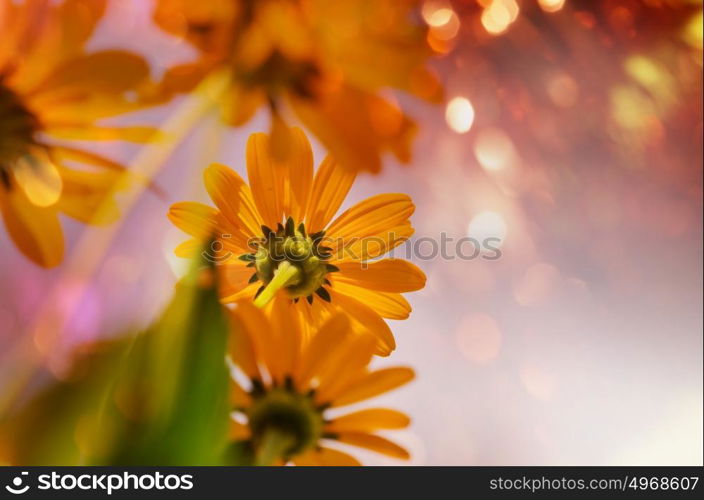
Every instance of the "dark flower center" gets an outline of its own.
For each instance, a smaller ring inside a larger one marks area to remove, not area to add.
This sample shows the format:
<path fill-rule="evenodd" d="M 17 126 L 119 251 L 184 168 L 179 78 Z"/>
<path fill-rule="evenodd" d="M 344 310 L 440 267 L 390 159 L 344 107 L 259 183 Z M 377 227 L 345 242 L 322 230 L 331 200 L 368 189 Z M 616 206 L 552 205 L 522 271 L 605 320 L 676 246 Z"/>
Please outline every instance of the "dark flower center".
<path fill-rule="evenodd" d="M 7 188 L 11 188 L 11 179 L 10 172 L 17 160 L 28 155 L 39 145 L 35 137 L 40 128 L 38 120 L 23 104 L 20 98 L 3 83 L 2 75 L 0 75 L 0 182 Z"/>
<path fill-rule="evenodd" d="M 255 272 L 250 279 L 250 284 L 260 280 L 263 284 L 257 293 L 257 297 L 279 275 L 285 273 L 286 277 L 280 286 L 286 289 L 290 297 L 297 302 L 303 296 L 312 304 L 314 294 L 326 301 L 330 301 L 330 296 L 325 286 L 331 284 L 326 277 L 328 273 L 338 271 L 337 267 L 328 263 L 333 251 L 321 244 L 325 235 L 324 231 L 308 235 L 302 222 L 296 226 L 293 219 L 289 216 L 285 225 L 279 224 L 276 231 L 262 225 L 263 237 L 253 242 L 254 252 L 242 255 L 238 258 L 249 262 L 249 266 L 254 268 Z"/>
<path fill-rule="evenodd" d="M 252 393 L 253 401 L 250 407 L 243 411 L 247 418 L 255 448 L 260 447 L 265 439 L 273 434 L 284 441 L 283 457 L 289 457 L 299 454 L 315 446 L 323 434 L 324 420 L 322 414 L 323 408 L 316 407 L 310 396 L 296 393 L 290 380 L 283 387 L 265 388 L 258 383 Z"/>

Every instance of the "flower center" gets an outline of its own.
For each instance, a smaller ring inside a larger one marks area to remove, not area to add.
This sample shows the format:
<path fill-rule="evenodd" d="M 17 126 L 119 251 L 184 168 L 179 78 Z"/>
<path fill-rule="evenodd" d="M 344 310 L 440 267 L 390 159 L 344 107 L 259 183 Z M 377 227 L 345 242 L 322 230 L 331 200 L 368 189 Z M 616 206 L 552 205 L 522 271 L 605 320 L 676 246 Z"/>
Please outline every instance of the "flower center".
<path fill-rule="evenodd" d="M 326 277 L 327 273 L 337 271 L 336 267 L 327 262 L 331 256 L 331 249 L 321 245 L 324 235 L 324 231 L 308 235 L 302 222 L 296 226 L 293 218 L 289 217 L 285 225 L 279 224 L 276 231 L 262 225 L 263 238 L 255 242 L 256 251 L 238 257 L 244 261 L 249 261 L 249 266 L 256 269 L 250 280 L 250 284 L 260 280 L 263 284 L 255 297 L 255 304 L 261 307 L 270 301 L 278 289 L 285 289 L 294 301 L 298 301 L 302 296 L 312 303 L 314 294 L 326 301 L 330 302 L 330 296 L 324 285 L 331 285 Z"/>
<path fill-rule="evenodd" d="M 315 96 L 317 83 L 320 78 L 320 70 L 315 62 L 307 60 L 295 61 L 288 59 L 278 51 L 274 51 L 265 61 L 255 68 L 249 71 L 241 71 L 237 74 L 241 81 L 252 87 L 262 87 L 266 88 L 270 96 L 277 96 L 281 90 L 289 90 L 298 96 L 304 98 L 311 98 Z"/>
<path fill-rule="evenodd" d="M 283 387 L 275 387 L 267 390 L 258 384 L 252 392 L 253 401 L 246 413 L 255 449 L 264 450 L 278 458 L 284 458 L 299 454 L 315 446 L 318 441 L 322 436 L 324 421 L 321 409 L 315 406 L 310 396 L 297 393 L 289 379 L 288 383 Z"/>
<path fill-rule="evenodd" d="M 35 116 L 25 107 L 18 96 L 2 83 L 3 78 L 0 74 L 0 182 L 7 188 L 11 188 L 11 181 L 10 170 L 19 159 L 31 154 L 38 144 L 34 137 L 39 130 L 39 123 Z"/>

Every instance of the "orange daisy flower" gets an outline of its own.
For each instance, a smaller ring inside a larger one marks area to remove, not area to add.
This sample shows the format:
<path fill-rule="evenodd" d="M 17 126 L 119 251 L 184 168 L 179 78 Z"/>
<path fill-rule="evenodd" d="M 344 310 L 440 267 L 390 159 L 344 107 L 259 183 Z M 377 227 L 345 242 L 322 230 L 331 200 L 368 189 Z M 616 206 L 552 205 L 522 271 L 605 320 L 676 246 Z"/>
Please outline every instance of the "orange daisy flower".
<path fill-rule="evenodd" d="M 19 2 L 0 0 L 0 151 L 0 209 L 7 231 L 21 252 L 33 261 L 45 267 L 56 266 L 63 258 L 64 242 L 58 215 L 62 213 L 85 223 L 106 223 L 117 217 L 117 210 L 106 210 L 104 203 L 124 167 L 109 159 L 66 142 L 71 139 L 147 141 L 154 134 L 152 129 L 141 127 L 118 128 L 95 125 L 96 120 L 134 109 L 138 106 L 125 97 L 127 92 L 136 90 L 148 80 L 148 66 L 140 57 L 121 51 L 106 51 L 85 55 L 83 47 L 104 11 L 105 0 L 86 1 L 68 0 L 60 3 L 37 0 Z M 102 207 L 100 220 L 95 218 L 98 207 Z"/>
<path fill-rule="evenodd" d="M 218 262 L 222 300 L 226 303 L 248 298 L 261 308 L 273 300 L 293 302 L 298 313 L 313 330 L 332 315 L 340 311 L 349 313 L 355 332 L 373 334 L 377 340 L 376 354 L 387 355 L 396 347 L 393 336 L 384 319 L 406 319 L 412 309 L 401 293 L 422 289 L 425 283 L 424 273 L 410 262 L 395 258 L 379 259 L 414 233 L 409 218 L 416 208 L 406 194 L 383 194 L 371 197 L 353 206 L 334 219 L 355 178 L 353 171 L 339 167 L 333 158 L 327 156 L 313 176 L 313 159 L 310 144 L 300 129 L 292 129 L 293 149 L 289 161 L 279 162 L 272 160 L 270 137 L 262 133 L 252 134 L 247 143 L 247 168 L 249 185 L 234 171 L 224 165 L 212 164 L 204 173 L 205 185 L 217 209 L 195 202 L 182 202 L 172 205 L 168 216 L 175 225 L 193 237 L 176 249 L 177 256 L 188 257 L 200 248 L 204 239 L 215 236 L 213 259 Z"/>
<path fill-rule="evenodd" d="M 364 409 L 343 415 L 330 416 L 337 408 L 361 402 L 398 387 L 413 379 L 415 373 L 408 367 L 398 367 L 370 370 L 369 364 L 375 349 L 372 337 L 355 335 L 347 316 L 343 314 L 333 315 L 307 342 L 290 303 L 278 302 L 268 317 L 248 301 L 236 304 L 233 313 L 233 329 L 230 346 L 231 358 L 245 377 L 234 377 L 232 388 L 233 419 L 231 425 L 231 438 L 236 441 L 245 440 L 254 453 L 254 463 L 261 465 L 285 464 L 290 461 L 297 465 L 361 465 L 353 456 L 328 446 L 332 441 L 369 449 L 398 459 L 409 459 L 407 450 L 375 433 L 380 430 L 405 428 L 409 423 L 408 417 L 401 412 L 383 408 Z"/>
<path fill-rule="evenodd" d="M 171 68 L 165 79 L 165 88 L 171 91 L 188 91 L 209 71 L 223 68 L 231 73 L 232 85 L 222 100 L 221 111 L 226 122 L 235 126 L 246 123 L 260 106 L 269 106 L 272 113 L 273 153 L 282 160 L 289 151 L 290 140 L 282 121 L 282 108 L 287 107 L 309 128 L 346 168 L 376 172 L 381 168 L 381 153 L 391 152 L 404 162 L 409 160 L 411 139 L 416 127 L 397 105 L 379 95 L 379 89 L 393 87 L 425 99 L 439 101 L 442 93 L 440 86 L 425 64 L 431 52 L 425 41 L 425 27 L 414 17 L 421 0 L 274 0 L 253 2 L 246 0 L 214 0 L 203 2 L 187 0 L 158 0 L 154 16 L 156 23 L 166 31 L 185 38 L 201 52 L 198 62 Z"/>

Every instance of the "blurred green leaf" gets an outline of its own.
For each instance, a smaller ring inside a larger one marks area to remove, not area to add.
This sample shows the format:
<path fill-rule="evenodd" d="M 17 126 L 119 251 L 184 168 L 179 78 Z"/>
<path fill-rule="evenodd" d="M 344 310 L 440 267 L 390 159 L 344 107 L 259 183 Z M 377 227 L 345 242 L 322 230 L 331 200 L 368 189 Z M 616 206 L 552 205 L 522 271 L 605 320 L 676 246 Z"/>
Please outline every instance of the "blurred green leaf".
<path fill-rule="evenodd" d="M 53 382 L 2 422 L 0 436 L 6 449 L 0 450 L 13 463 L 25 465 L 43 464 L 58 465 L 86 464 L 145 465 L 207 465 L 223 463 L 226 451 L 229 413 L 228 398 L 229 376 L 225 361 L 228 329 L 226 314 L 217 298 L 214 270 L 197 262 L 189 273 L 178 285 L 173 299 L 158 321 L 144 332 L 117 341 L 97 343 L 79 349 L 68 380 Z"/>

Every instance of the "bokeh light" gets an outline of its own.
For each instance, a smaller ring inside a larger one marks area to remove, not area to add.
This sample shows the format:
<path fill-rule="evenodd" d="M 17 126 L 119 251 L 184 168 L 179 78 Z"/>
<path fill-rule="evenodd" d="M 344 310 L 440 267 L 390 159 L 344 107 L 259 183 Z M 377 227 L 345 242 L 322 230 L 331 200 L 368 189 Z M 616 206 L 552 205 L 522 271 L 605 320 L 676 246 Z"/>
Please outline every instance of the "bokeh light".
<path fill-rule="evenodd" d="M 454 97 L 447 105 L 445 115 L 448 126 L 454 131 L 461 134 L 468 132 L 471 128 L 473 124 L 475 115 L 473 106 L 467 98 L 463 97 Z"/>
<path fill-rule="evenodd" d="M 466 359 L 474 363 L 481 364 L 487 364 L 496 359 L 500 352 L 502 343 L 502 337 L 501 332 L 497 324 L 491 316 L 480 313 L 475 313 L 464 317 L 457 329 L 456 334 L 456 340 L 460 351 Z"/>
<path fill-rule="evenodd" d="M 539 5 L 544 11 L 549 12 L 556 12 L 562 9 L 565 3 L 565 0 L 538 0 Z"/>
<path fill-rule="evenodd" d="M 502 170 L 510 166 L 515 162 L 517 157 L 512 141 L 501 129 L 495 128 L 486 128 L 481 130 L 478 134 L 474 144 L 474 153 L 477 160 L 483 168 L 489 171 L 497 171 Z"/>
<path fill-rule="evenodd" d="M 517 19 L 520 9 L 515 0 L 492 0 L 484 9 L 481 16 L 481 22 L 487 32 L 493 35 L 498 35 L 506 31 L 510 25 Z"/>
<path fill-rule="evenodd" d="M 504 242 L 507 235 L 507 225 L 503 216 L 497 212 L 491 211 L 484 211 L 473 217 L 468 226 L 467 235 L 470 237 L 482 242 L 490 238 L 494 238 L 500 240 L 494 247 L 499 248 Z"/>

